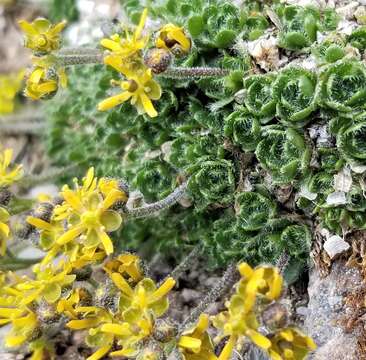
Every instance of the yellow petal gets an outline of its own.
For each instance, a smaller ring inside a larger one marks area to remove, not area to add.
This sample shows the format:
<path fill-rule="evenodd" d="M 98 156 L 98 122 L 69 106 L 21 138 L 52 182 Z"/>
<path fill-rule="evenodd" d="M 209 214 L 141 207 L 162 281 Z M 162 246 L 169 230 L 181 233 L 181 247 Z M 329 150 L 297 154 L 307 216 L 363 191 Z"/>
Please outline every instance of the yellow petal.
<path fill-rule="evenodd" d="M 123 323 L 125 324 L 103 324 L 101 327 L 101 331 L 104 332 L 113 334 L 118 335 L 124 336 L 129 335 L 131 334 L 130 325 L 127 323 Z"/>
<path fill-rule="evenodd" d="M 150 304 L 156 301 L 157 301 L 163 297 L 175 286 L 176 282 L 173 278 L 169 277 L 170 278 L 167 278 L 161 286 L 155 291 L 153 293 L 149 298 L 148 302 Z"/>
<path fill-rule="evenodd" d="M 105 111 L 110 109 L 121 104 L 131 98 L 132 94 L 126 91 L 122 93 L 108 98 L 99 103 L 97 108 L 98 108 L 99 111 Z"/>
<path fill-rule="evenodd" d="M 19 20 L 18 23 L 23 32 L 30 35 L 37 35 L 38 33 L 38 32 L 34 27 L 33 25 L 24 20 Z"/>
<path fill-rule="evenodd" d="M 95 326 L 98 325 L 99 321 L 98 319 L 92 318 L 91 319 L 73 320 L 70 321 L 65 325 L 71 329 L 76 330 L 78 330 L 90 328 Z"/>
<path fill-rule="evenodd" d="M 218 360 L 230 360 L 232 355 L 233 350 L 236 344 L 237 340 L 236 336 L 230 336 L 229 340 L 228 340 L 220 354 L 218 358 Z"/>
<path fill-rule="evenodd" d="M 133 291 L 132 289 L 126 280 L 118 273 L 112 273 L 111 278 L 112 280 L 119 289 L 127 295 L 129 296 L 133 296 Z"/>
<path fill-rule="evenodd" d="M 87 360 L 98 360 L 105 356 L 110 350 L 111 348 L 111 346 L 106 346 L 102 347 L 93 354 L 86 359 Z"/>
<path fill-rule="evenodd" d="M 141 36 L 142 31 L 145 25 L 148 13 L 148 9 L 146 8 L 145 8 L 142 13 L 139 23 L 134 33 L 134 36 L 135 40 L 139 39 Z"/>
<path fill-rule="evenodd" d="M 59 238 L 57 240 L 57 244 L 62 245 L 63 245 L 75 239 L 76 238 L 85 230 L 83 226 L 77 226 L 73 228 L 72 228 L 65 233 Z"/>
<path fill-rule="evenodd" d="M 102 39 L 100 42 L 101 45 L 106 48 L 113 51 L 114 52 L 118 52 L 122 50 L 121 45 L 117 42 L 113 40 L 104 38 L 106 39 Z"/>
<path fill-rule="evenodd" d="M 179 340 L 178 345 L 183 348 L 191 350 L 193 352 L 197 353 L 200 351 L 202 343 L 202 341 L 196 338 L 191 337 L 187 336 L 181 336 Z"/>
<path fill-rule="evenodd" d="M 241 276 L 245 278 L 249 278 L 253 273 L 253 269 L 246 263 L 242 263 L 238 265 L 238 269 L 240 273 Z"/>
<path fill-rule="evenodd" d="M 249 329 L 248 331 L 247 329 L 246 335 L 251 339 L 254 344 L 263 349 L 268 350 L 271 346 L 272 345 L 271 342 L 268 338 L 256 331 L 255 330 Z"/>
<path fill-rule="evenodd" d="M 39 218 L 31 217 L 33 216 L 28 216 L 26 219 L 27 223 L 39 229 L 43 230 L 47 230 L 52 231 L 53 228 L 50 223 L 47 222 Z"/>
<path fill-rule="evenodd" d="M 103 231 L 97 230 L 98 235 L 103 245 L 105 251 L 107 255 L 109 255 L 113 253 L 114 249 L 113 244 L 110 238 L 107 233 Z"/>
<path fill-rule="evenodd" d="M 26 341 L 27 337 L 23 335 L 21 336 L 6 336 L 5 339 L 5 346 L 10 347 L 16 347 L 22 344 Z"/>
<path fill-rule="evenodd" d="M 158 114 L 153 105 L 150 99 L 145 93 L 141 93 L 139 97 L 143 107 L 147 114 L 151 117 L 156 117 Z"/>

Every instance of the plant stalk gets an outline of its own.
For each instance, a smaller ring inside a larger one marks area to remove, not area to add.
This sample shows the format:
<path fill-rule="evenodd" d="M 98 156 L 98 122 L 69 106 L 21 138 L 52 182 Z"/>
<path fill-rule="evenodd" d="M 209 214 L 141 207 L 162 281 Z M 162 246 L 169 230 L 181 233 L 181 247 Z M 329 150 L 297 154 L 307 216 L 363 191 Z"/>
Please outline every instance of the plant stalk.
<path fill-rule="evenodd" d="M 177 188 L 170 194 L 167 197 L 160 201 L 137 208 L 127 209 L 127 219 L 132 219 L 153 216 L 157 214 L 161 211 L 167 209 L 175 204 L 182 198 L 186 191 L 187 187 L 187 182 L 185 182 Z"/>
<path fill-rule="evenodd" d="M 202 67 L 194 67 L 190 68 L 180 67 L 169 67 L 166 71 L 160 74 L 160 76 L 169 78 L 178 79 L 189 79 L 205 77 L 223 77 L 229 74 L 229 70 L 220 68 Z"/>
<path fill-rule="evenodd" d="M 57 60 L 61 66 L 85 65 L 90 64 L 103 64 L 103 54 L 99 52 L 100 53 L 88 54 L 62 54 L 58 53 L 57 56 Z"/>
<path fill-rule="evenodd" d="M 237 269 L 236 263 L 231 263 L 228 267 L 222 277 L 213 288 L 201 301 L 198 305 L 184 321 L 181 326 L 180 332 L 184 331 L 187 326 L 197 321 L 197 320 L 202 313 L 205 312 L 209 305 L 214 302 L 228 291 L 237 281 L 239 277 Z"/>

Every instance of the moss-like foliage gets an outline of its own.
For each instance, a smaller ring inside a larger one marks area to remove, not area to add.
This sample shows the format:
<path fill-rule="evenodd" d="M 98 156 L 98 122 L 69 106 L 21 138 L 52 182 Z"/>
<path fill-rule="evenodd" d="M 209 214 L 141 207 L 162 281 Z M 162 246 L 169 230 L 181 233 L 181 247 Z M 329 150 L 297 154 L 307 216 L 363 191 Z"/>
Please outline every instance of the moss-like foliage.
<path fill-rule="evenodd" d="M 227 71 L 220 76 L 170 78 L 163 73 L 155 77 L 164 91 L 161 99 L 153 103 L 159 116 L 152 118 L 139 114 L 131 104 L 126 103 L 106 113 L 96 111 L 96 104 L 110 92 L 109 81 L 119 75 L 101 66 L 86 66 L 68 70 L 69 88 L 50 101 L 47 113 L 48 133 L 45 139 L 50 155 L 56 166 L 76 164 L 76 171 L 81 173 L 92 164 L 99 174 L 121 178 L 129 184 L 131 191 L 138 190 L 143 198 L 140 203 L 162 200 L 180 184 L 187 182 L 188 190 L 179 203 L 155 217 L 144 220 L 128 220 L 123 230 L 115 239 L 120 249 L 137 249 L 149 254 L 159 251 L 173 257 L 196 244 L 202 245 L 209 256 L 211 266 L 222 266 L 234 260 L 243 259 L 254 265 L 261 262 L 275 263 L 285 251 L 290 257 L 289 278 L 294 279 L 306 265 L 311 242 L 310 224 L 315 221 L 333 232 L 365 228 L 366 224 L 363 173 L 366 162 L 366 119 L 364 113 L 366 101 L 366 68 L 360 57 L 365 49 L 364 30 L 361 26 L 347 36 L 335 32 L 339 19 L 334 10 L 280 4 L 274 2 L 246 1 L 240 8 L 230 1 L 208 0 L 167 0 L 151 1 L 123 0 L 123 6 L 132 22 L 137 24 L 143 7 L 147 5 L 153 23 L 170 23 L 182 27 L 193 44 L 189 53 L 172 53 L 172 66 L 187 68 L 198 67 L 219 68 Z M 277 36 L 281 60 L 288 58 L 295 61 L 274 71 L 264 71 L 246 51 L 247 43 L 269 34 Z M 339 179 L 343 176 L 350 176 L 353 185 L 339 195 Z M 317 65 L 310 70 L 301 64 L 311 51 Z M 148 47 L 154 47 L 153 35 Z"/>
<path fill-rule="evenodd" d="M 303 137 L 300 133 L 293 129 L 288 129 L 286 130 L 280 126 L 272 125 L 263 130 L 263 138 L 259 143 L 256 149 L 255 153 L 260 163 L 271 175 L 274 181 L 280 183 L 287 183 L 291 182 L 308 170 L 310 158 L 310 150 L 307 146 Z"/>

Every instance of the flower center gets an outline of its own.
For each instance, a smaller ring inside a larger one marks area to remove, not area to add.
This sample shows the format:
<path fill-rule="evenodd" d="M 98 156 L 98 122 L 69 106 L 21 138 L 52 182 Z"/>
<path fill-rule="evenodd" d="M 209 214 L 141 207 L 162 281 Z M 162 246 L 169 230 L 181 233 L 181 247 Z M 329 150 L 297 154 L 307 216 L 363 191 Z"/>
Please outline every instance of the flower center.
<path fill-rule="evenodd" d="M 131 92 L 135 92 L 138 88 L 138 83 L 134 80 L 129 80 L 128 82 L 128 86 L 127 91 Z"/>
<path fill-rule="evenodd" d="M 81 217 L 81 221 L 87 226 L 91 226 L 96 224 L 97 222 L 98 224 L 98 217 L 96 212 L 92 211 L 86 211 Z"/>
<path fill-rule="evenodd" d="M 43 35 L 41 35 L 37 37 L 36 41 L 35 41 L 38 47 L 41 47 L 46 45 L 47 44 L 47 40 L 45 36 Z"/>

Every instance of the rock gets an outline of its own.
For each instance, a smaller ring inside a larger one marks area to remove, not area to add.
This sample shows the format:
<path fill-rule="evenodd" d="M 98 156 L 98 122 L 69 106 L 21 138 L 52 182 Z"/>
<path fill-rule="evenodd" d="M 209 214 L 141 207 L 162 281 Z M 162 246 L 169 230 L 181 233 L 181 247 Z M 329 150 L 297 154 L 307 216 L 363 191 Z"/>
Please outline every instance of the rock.
<path fill-rule="evenodd" d="M 366 23 L 366 7 L 364 6 L 359 6 L 356 11 L 354 15 L 359 25 L 365 25 Z"/>
<path fill-rule="evenodd" d="M 350 248 L 350 245 L 339 236 L 338 235 L 334 235 L 329 238 L 328 238 L 324 244 L 324 249 L 327 253 L 331 259 L 333 259 L 346 251 Z"/>
<path fill-rule="evenodd" d="M 347 201 L 345 193 L 337 191 L 338 192 L 334 192 L 328 195 L 326 201 L 327 205 L 334 205 L 334 206 L 346 204 Z"/>
<path fill-rule="evenodd" d="M 263 70 L 268 71 L 274 70 L 278 69 L 280 65 L 278 44 L 277 39 L 273 36 L 264 35 L 257 40 L 248 42 L 248 51 L 250 55 L 254 58 L 256 62 Z"/>
<path fill-rule="evenodd" d="M 343 167 L 341 171 L 334 176 L 334 190 L 336 191 L 345 192 L 345 193 L 349 192 L 352 186 L 352 178 L 351 173 L 349 168 L 345 167 Z"/>
<path fill-rule="evenodd" d="M 347 305 L 345 305 L 344 298 L 347 294 L 359 291 L 359 288 L 363 286 L 362 279 L 357 269 L 346 267 L 345 263 L 342 259 L 333 264 L 329 277 L 321 278 L 315 269 L 311 269 L 308 291 L 309 295 L 308 312 L 305 322 L 305 330 L 308 335 L 312 337 L 319 347 L 316 352 L 308 357 L 309 360 L 359 360 L 358 347 L 358 334 L 355 330 L 347 333 L 340 324 L 342 319 L 349 311 Z"/>

